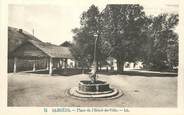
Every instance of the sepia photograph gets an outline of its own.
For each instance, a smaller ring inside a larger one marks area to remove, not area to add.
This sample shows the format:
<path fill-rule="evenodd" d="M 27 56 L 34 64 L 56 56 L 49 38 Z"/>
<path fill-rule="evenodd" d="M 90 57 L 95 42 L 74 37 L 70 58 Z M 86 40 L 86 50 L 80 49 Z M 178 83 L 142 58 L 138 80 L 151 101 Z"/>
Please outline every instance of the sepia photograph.
<path fill-rule="evenodd" d="M 135 107 L 148 108 L 152 107 L 165 108 L 177 108 L 178 91 L 179 47 L 179 31 L 178 27 L 179 21 L 179 4 L 170 4 L 162 3 L 161 5 L 145 4 L 108 4 L 68 4 L 64 5 L 60 4 L 8 4 L 8 25 L 7 29 L 8 33 L 7 70 L 7 106 L 10 107 Z"/>

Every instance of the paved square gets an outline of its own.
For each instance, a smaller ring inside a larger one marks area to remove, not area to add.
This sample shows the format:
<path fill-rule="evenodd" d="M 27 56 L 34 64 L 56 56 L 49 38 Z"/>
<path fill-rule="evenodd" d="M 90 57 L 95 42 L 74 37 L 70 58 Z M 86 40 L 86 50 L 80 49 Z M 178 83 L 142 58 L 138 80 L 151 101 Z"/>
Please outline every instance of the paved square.
<path fill-rule="evenodd" d="M 123 91 L 124 95 L 117 99 L 96 101 L 98 100 L 82 100 L 74 99 L 67 95 L 66 94 L 66 89 L 77 86 L 80 80 L 89 79 L 87 74 L 82 75 L 82 74 L 67 76 L 50 76 L 46 74 L 27 73 L 23 72 L 20 72 L 15 74 L 11 73 L 8 74 L 8 106 L 36 106 L 43 107 L 47 106 L 54 107 L 52 106 L 67 107 L 177 107 L 177 77 L 157 76 L 152 76 L 130 75 L 110 75 L 98 74 L 100 79 L 108 82 L 111 86 L 119 88 Z"/>

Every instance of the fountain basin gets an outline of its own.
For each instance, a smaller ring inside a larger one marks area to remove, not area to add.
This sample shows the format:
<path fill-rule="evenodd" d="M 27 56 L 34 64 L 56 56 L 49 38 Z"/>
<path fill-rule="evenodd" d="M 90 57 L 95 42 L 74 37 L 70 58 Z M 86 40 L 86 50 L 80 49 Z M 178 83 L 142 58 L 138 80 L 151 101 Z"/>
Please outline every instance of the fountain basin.
<path fill-rule="evenodd" d="M 84 81 L 80 81 L 78 87 L 74 87 L 67 90 L 67 94 L 68 94 L 73 97 L 79 99 L 114 99 L 122 96 L 123 94 L 123 93 L 120 89 L 114 88 L 110 88 L 110 86 L 107 82 L 103 81 L 96 81 L 95 83 L 91 83 L 93 82 L 86 80 L 82 80 Z"/>
<path fill-rule="evenodd" d="M 79 84 L 79 90 L 83 92 L 102 92 L 111 91 L 111 87 L 110 89 L 109 84 L 103 81 L 97 81 L 94 83 L 93 83 L 90 81 L 84 80 L 86 81 L 80 81 Z"/>

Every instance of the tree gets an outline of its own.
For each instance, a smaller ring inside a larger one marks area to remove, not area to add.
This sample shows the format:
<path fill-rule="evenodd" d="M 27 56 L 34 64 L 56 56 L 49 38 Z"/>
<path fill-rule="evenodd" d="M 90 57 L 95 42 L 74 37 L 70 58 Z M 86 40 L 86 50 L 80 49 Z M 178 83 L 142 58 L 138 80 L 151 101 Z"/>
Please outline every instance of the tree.
<path fill-rule="evenodd" d="M 74 41 L 73 46 L 71 49 L 72 53 L 77 60 L 81 62 L 85 62 L 87 61 L 89 67 L 89 64 L 90 66 L 92 62 L 94 57 L 94 44 L 96 37 L 98 37 L 97 48 L 97 62 L 101 62 L 104 61 L 107 56 L 107 50 L 103 48 L 108 44 L 102 40 L 100 36 L 101 34 L 101 28 L 100 13 L 97 7 L 93 5 L 91 5 L 87 11 L 83 12 L 80 21 L 80 28 L 76 28 L 72 30 L 75 35 L 74 36 Z M 86 61 L 84 61 L 85 59 Z"/>
<path fill-rule="evenodd" d="M 135 61 L 140 58 L 140 54 L 139 52 L 141 51 L 139 47 L 141 46 L 143 40 L 142 36 L 143 36 L 142 32 L 144 23 L 145 23 L 145 14 L 143 10 L 143 7 L 139 5 L 107 5 L 107 6 L 102 13 L 103 29 L 103 39 L 109 43 L 110 45 L 111 51 L 110 55 L 116 59 L 117 61 L 117 68 L 118 72 L 123 72 L 124 62 L 127 61 Z"/>
<path fill-rule="evenodd" d="M 146 46 L 149 46 L 144 48 L 148 51 L 144 53 L 147 54 L 147 55 L 145 59 L 146 65 L 148 65 L 149 68 L 154 69 L 162 70 L 167 69 L 172 69 L 174 65 L 175 66 L 176 66 L 178 61 L 178 36 L 174 31 L 175 28 L 178 23 L 178 15 L 176 14 L 161 14 L 159 15 L 154 17 L 152 16 L 148 17 L 150 22 L 146 29 L 147 40 L 146 40 L 148 45 Z M 172 56 L 172 60 L 171 58 Z"/>
<path fill-rule="evenodd" d="M 74 40 L 73 45 L 71 49 L 74 56 L 77 60 L 89 66 L 93 60 L 94 46 L 95 39 L 98 38 L 97 45 L 97 62 L 104 62 L 109 56 L 115 58 L 117 61 L 117 71 L 121 73 L 123 70 L 125 61 L 133 62 L 141 60 L 142 61 L 151 68 L 155 68 L 160 69 L 170 67 L 168 68 L 172 68 L 178 65 L 178 36 L 174 30 L 179 21 L 177 14 L 161 14 L 157 16 L 146 16 L 142 6 L 135 4 L 125 5 L 107 5 L 105 9 L 100 13 L 97 7 L 93 5 L 86 11 L 82 14 L 80 22 L 81 26 L 78 28 L 73 29 L 74 36 Z"/>

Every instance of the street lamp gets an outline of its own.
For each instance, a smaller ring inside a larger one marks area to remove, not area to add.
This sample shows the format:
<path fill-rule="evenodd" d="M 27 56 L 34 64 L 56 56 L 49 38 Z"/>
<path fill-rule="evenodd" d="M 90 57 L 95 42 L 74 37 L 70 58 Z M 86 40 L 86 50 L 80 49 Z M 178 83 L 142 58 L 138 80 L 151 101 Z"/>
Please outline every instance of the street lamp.
<path fill-rule="evenodd" d="M 99 35 L 98 34 L 94 34 L 95 39 L 94 48 L 94 57 L 91 70 L 89 77 L 90 77 L 92 83 L 95 83 L 96 81 L 96 74 L 97 68 L 96 55 L 97 39 L 98 41 Z"/>
<path fill-rule="evenodd" d="M 96 63 L 96 53 L 97 45 L 98 35 L 96 34 L 93 36 L 95 37 L 94 50 L 94 56 L 93 63 Z"/>

